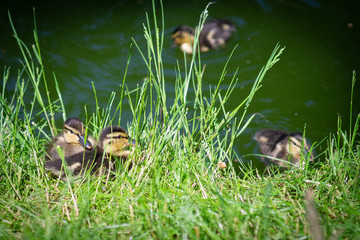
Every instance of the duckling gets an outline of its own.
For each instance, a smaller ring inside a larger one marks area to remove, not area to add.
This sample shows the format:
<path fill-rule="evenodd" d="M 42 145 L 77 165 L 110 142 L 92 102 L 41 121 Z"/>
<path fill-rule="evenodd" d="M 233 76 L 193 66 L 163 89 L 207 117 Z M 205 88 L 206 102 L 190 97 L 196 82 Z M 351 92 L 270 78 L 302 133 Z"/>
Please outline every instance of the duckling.
<path fill-rule="evenodd" d="M 126 148 L 129 146 L 134 146 L 136 142 L 129 143 L 129 137 L 125 129 L 115 126 L 111 126 L 102 130 L 97 147 L 90 151 L 86 151 L 65 157 L 64 162 L 65 160 L 69 173 L 76 177 L 84 175 L 88 170 L 90 174 L 100 176 L 106 174 L 110 171 L 115 171 L 115 162 L 113 161 L 113 157 L 120 157 L 124 161 L 127 159 L 131 152 Z M 63 160 L 59 158 L 55 160 L 45 163 L 45 169 L 51 172 L 52 175 L 56 177 L 60 177 L 61 180 L 66 181 L 67 177 L 64 170 Z"/>
<path fill-rule="evenodd" d="M 199 36 L 199 40 L 198 44 L 201 52 L 206 52 L 212 49 L 225 46 L 225 44 L 229 39 L 234 31 L 236 31 L 235 27 L 232 23 L 227 20 L 223 19 L 216 19 L 209 22 L 205 22 Z M 181 25 L 176 28 L 172 33 L 172 37 L 174 45 L 180 46 L 181 50 L 188 54 L 191 54 L 193 49 L 192 48 L 194 39 L 195 31 L 194 29 L 190 27 L 185 25 Z"/>
<path fill-rule="evenodd" d="M 303 138 L 302 134 L 297 132 L 291 133 L 290 134 L 285 132 L 271 129 L 262 129 L 256 133 L 254 138 L 259 143 L 262 154 L 268 156 L 268 160 L 284 168 L 287 168 L 289 164 L 283 161 L 277 160 L 278 159 L 288 161 L 296 165 L 300 165 L 301 156 L 302 154 L 306 155 L 310 151 L 309 146 L 305 138 Z M 314 153 L 313 150 L 310 154 L 310 161 L 314 160 Z M 265 163 L 263 156 L 262 159 Z"/>
<path fill-rule="evenodd" d="M 68 156 L 73 155 L 77 153 L 83 152 L 85 150 L 91 150 L 95 144 L 95 140 L 90 136 L 86 139 L 84 137 L 85 132 L 83 123 L 77 118 L 68 118 L 64 123 L 63 132 L 53 139 L 49 146 L 45 155 L 45 160 L 50 161 L 59 158 L 59 156 L 57 148 L 60 147 L 64 152 L 64 156 Z"/>

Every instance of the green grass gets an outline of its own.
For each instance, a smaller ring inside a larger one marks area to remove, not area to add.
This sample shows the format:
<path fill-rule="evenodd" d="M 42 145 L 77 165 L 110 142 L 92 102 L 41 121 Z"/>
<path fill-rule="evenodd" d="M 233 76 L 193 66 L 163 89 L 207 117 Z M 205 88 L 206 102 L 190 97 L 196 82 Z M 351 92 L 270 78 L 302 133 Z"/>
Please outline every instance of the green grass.
<path fill-rule="evenodd" d="M 326 238 L 355 239 L 360 235 L 359 162 L 360 146 L 357 140 L 360 115 L 351 123 L 349 131 L 344 130 L 339 118 L 337 134 L 329 134 L 327 148 L 316 163 L 307 164 L 303 167 L 280 171 L 272 168 L 270 175 L 260 173 L 241 163 L 239 173 L 232 168 L 232 159 L 237 158 L 232 150 L 233 144 L 253 118 L 246 119 L 248 107 L 260 88 L 266 72 L 277 62 L 284 48 L 276 46 L 268 61 L 261 70 L 248 97 L 234 109 L 226 109 L 226 102 L 230 98 L 237 81 L 234 74 L 228 91 L 220 91 L 220 86 L 225 79 L 227 62 L 216 87 L 206 96 L 202 91 L 202 67 L 200 54 L 194 54 L 189 63 L 184 56 L 185 69 L 175 66 L 177 70 L 176 92 L 174 101 L 167 99 L 161 54 L 162 50 L 164 17 L 162 15 L 160 28 L 154 11 L 152 20 L 147 14 L 144 28 L 148 46 L 140 46 L 134 41 L 129 51 L 128 66 L 134 46 L 142 55 L 149 75 L 144 83 L 136 89 L 127 89 L 125 71 L 121 92 L 111 92 L 106 109 L 97 108 L 95 113 L 87 113 L 85 121 L 88 133 L 97 137 L 102 128 L 110 124 L 119 125 L 121 118 L 122 100 L 128 98 L 134 118 L 130 125 L 126 126 L 132 136 L 140 143 L 131 159 L 135 166 L 130 170 L 120 164 L 115 179 L 85 177 L 82 181 L 63 183 L 49 177 L 43 168 L 46 143 L 59 132 L 55 125 L 55 119 L 61 117 L 66 120 L 66 110 L 61 98 L 61 90 L 57 87 L 58 98 L 52 100 L 46 87 L 48 79 L 44 73 L 35 25 L 33 46 L 29 48 L 22 42 L 13 25 L 14 36 L 22 53 L 23 68 L 18 71 L 17 82 L 14 92 L 10 97 L 6 95 L 6 88 L 10 75 L 9 67 L 5 67 L 1 85 L 0 136 L 0 220 L 0 239 L 25 239 L 169 239 L 308 239 L 317 231 Z M 226 171 L 218 170 L 218 161 L 228 161 L 231 165 Z M 32 103 L 24 101 L 24 95 L 33 92 Z M 203 24 L 207 16 L 207 10 L 200 16 L 199 27 Z M 304 199 L 305 192 L 312 188 L 313 195 Z M 348 90 L 353 97 L 354 89 Z M 350 117 L 353 114 L 350 102 Z M 39 91 L 41 85 L 46 92 Z M 353 89 L 356 82 L 353 75 Z M 96 100 L 96 89 L 93 85 Z"/>

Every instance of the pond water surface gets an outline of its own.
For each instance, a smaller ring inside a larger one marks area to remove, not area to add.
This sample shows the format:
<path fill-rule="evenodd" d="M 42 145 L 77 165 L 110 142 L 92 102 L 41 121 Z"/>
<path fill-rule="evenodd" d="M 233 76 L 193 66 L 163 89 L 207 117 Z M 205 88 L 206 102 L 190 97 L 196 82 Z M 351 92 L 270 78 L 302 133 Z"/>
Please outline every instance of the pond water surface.
<path fill-rule="evenodd" d="M 266 118 L 256 117 L 242 136 L 240 136 L 235 147 L 239 154 L 257 153 L 259 149 L 253 139 L 255 132 L 263 128 L 274 128 L 289 131 L 303 131 L 306 124 L 306 136 L 313 142 L 321 141 L 328 136 L 330 132 L 336 132 L 337 116 L 342 116 L 346 128 L 349 121 L 350 93 L 353 70 L 360 71 L 360 5 L 357 1 L 275 0 L 223 1 L 219 0 L 209 7 L 209 19 L 218 18 L 226 18 L 236 25 L 237 30 L 225 49 L 217 50 L 202 54 L 202 64 L 207 64 L 204 76 L 204 92 L 208 91 L 210 85 L 217 84 L 224 65 L 233 48 L 239 44 L 229 64 L 227 76 L 223 87 L 226 88 L 237 68 L 239 82 L 228 106 L 229 110 L 241 102 L 249 92 L 257 75 L 278 42 L 286 48 L 280 60 L 268 73 L 248 112 L 248 117 L 254 113 L 259 113 Z M 5 65 L 13 67 L 11 72 L 15 77 L 19 62 L 20 52 L 12 35 L 7 13 L 8 8 L 20 37 L 29 47 L 33 42 L 32 34 L 33 26 L 33 6 L 36 10 L 36 17 L 42 55 L 49 84 L 53 82 L 52 74 L 55 73 L 59 83 L 68 116 L 85 117 L 84 104 L 91 114 L 95 109 L 95 100 L 91 83 L 94 82 L 101 107 L 106 107 L 111 91 L 119 92 L 125 71 L 128 52 L 132 37 L 145 50 L 146 42 L 143 36 L 143 23 L 146 23 L 145 12 L 152 13 L 151 1 L 137 0 L 135 1 L 57 1 L 5 1 L 1 10 L 0 49 L 0 65 L 3 70 Z M 178 61 L 183 63 L 183 54 L 176 48 L 172 48 L 171 35 L 174 28 L 181 24 L 195 26 L 208 1 L 164 1 L 165 17 L 165 38 L 163 56 L 165 73 L 169 96 L 171 97 L 175 80 L 174 67 Z M 142 83 L 148 72 L 138 51 L 134 47 L 125 85 L 131 90 Z M 131 111 L 125 102 L 122 115 L 121 123 L 124 127 L 132 118 Z M 358 114 L 360 105 L 359 82 L 355 90 L 354 112 Z M 254 165 L 263 168 L 262 164 L 256 158 L 248 157 L 254 161 Z M 10 95 L 14 84 L 9 83 L 7 91 Z M 56 98 L 56 93 L 52 84 L 50 93 Z M 61 115 L 59 114 L 59 128 L 61 125 Z"/>

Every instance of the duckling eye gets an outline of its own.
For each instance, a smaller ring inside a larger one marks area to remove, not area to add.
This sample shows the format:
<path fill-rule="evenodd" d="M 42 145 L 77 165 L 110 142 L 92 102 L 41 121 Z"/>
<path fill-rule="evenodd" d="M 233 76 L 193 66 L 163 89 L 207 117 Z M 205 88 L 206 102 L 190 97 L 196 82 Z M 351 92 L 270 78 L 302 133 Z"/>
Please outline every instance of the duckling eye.
<path fill-rule="evenodd" d="M 301 145 L 299 146 L 299 144 L 292 140 L 289 141 L 295 146 L 298 147 L 301 147 Z"/>
<path fill-rule="evenodd" d="M 123 136 L 119 135 L 113 138 L 118 139 L 120 139 L 125 138 Z"/>

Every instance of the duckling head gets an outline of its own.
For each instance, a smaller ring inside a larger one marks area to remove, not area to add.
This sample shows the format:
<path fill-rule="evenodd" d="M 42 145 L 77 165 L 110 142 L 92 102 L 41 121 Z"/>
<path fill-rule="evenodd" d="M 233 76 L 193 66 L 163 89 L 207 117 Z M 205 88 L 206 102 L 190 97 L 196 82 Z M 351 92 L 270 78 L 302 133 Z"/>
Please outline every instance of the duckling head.
<path fill-rule="evenodd" d="M 286 145 L 288 153 L 291 155 L 293 160 L 292 161 L 296 164 L 298 164 L 300 161 L 302 154 L 307 155 L 309 151 L 309 147 L 305 138 L 303 138 L 302 134 L 297 132 L 293 133 L 291 133 L 288 139 L 288 144 Z M 313 152 L 311 152 L 310 155 L 310 161 L 312 161 L 314 157 Z"/>
<path fill-rule="evenodd" d="M 183 25 L 179 26 L 173 31 L 171 38 L 172 36 L 173 41 L 173 45 L 177 46 L 176 45 L 180 46 L 181 50 L 189 54 L 192 53 L 192 46 L 194 39 L 194 29 L 190 27 Z"/>
<path fill-rule="evenodd" d="M 63 135 L 66 142 L 70 144 L 79 144 L 84 147 L 84 148 L 89 150 L 92 149 L 92 145 L 90 141 L 86 140 L 84 136 L 85 132 L 83 123 L 80 120 L 76 118 L 70 118 L 65 121 Z"/>
<path fill-rule="evenodd" d="M 129 146 L 134 146 L 136 141 L 132 141 L 130 145 L 129 140 L 129 136 L 125 129 L 115 126 L 109 126 L 102 130 L 99 140 L 100 147 L 106 154 L 120 157 L 126 159 L 130 153 L 130 151 L 126 148 Z"/>
<path fill-rule="evenodd" d="M 310 150 L 308 143 L 301 133 L 295 132 L 290 134 L 282 131 L 271 129 L 262 129 L 255 134 L 255 138 L 259 143 L 262 154 L 269 156 L 268 160 L 282 167 L 288 168 L 288 164 L 282 161 L 278 161 L 277 159 L 282 159 L 291 162 L 299 167 L 302 156 L 308 156 L 310 151 L 310 156 L 309 161 L 313 161 L 315 152 Z M 261 160 L 264 160 L 263 156 Z"/>

